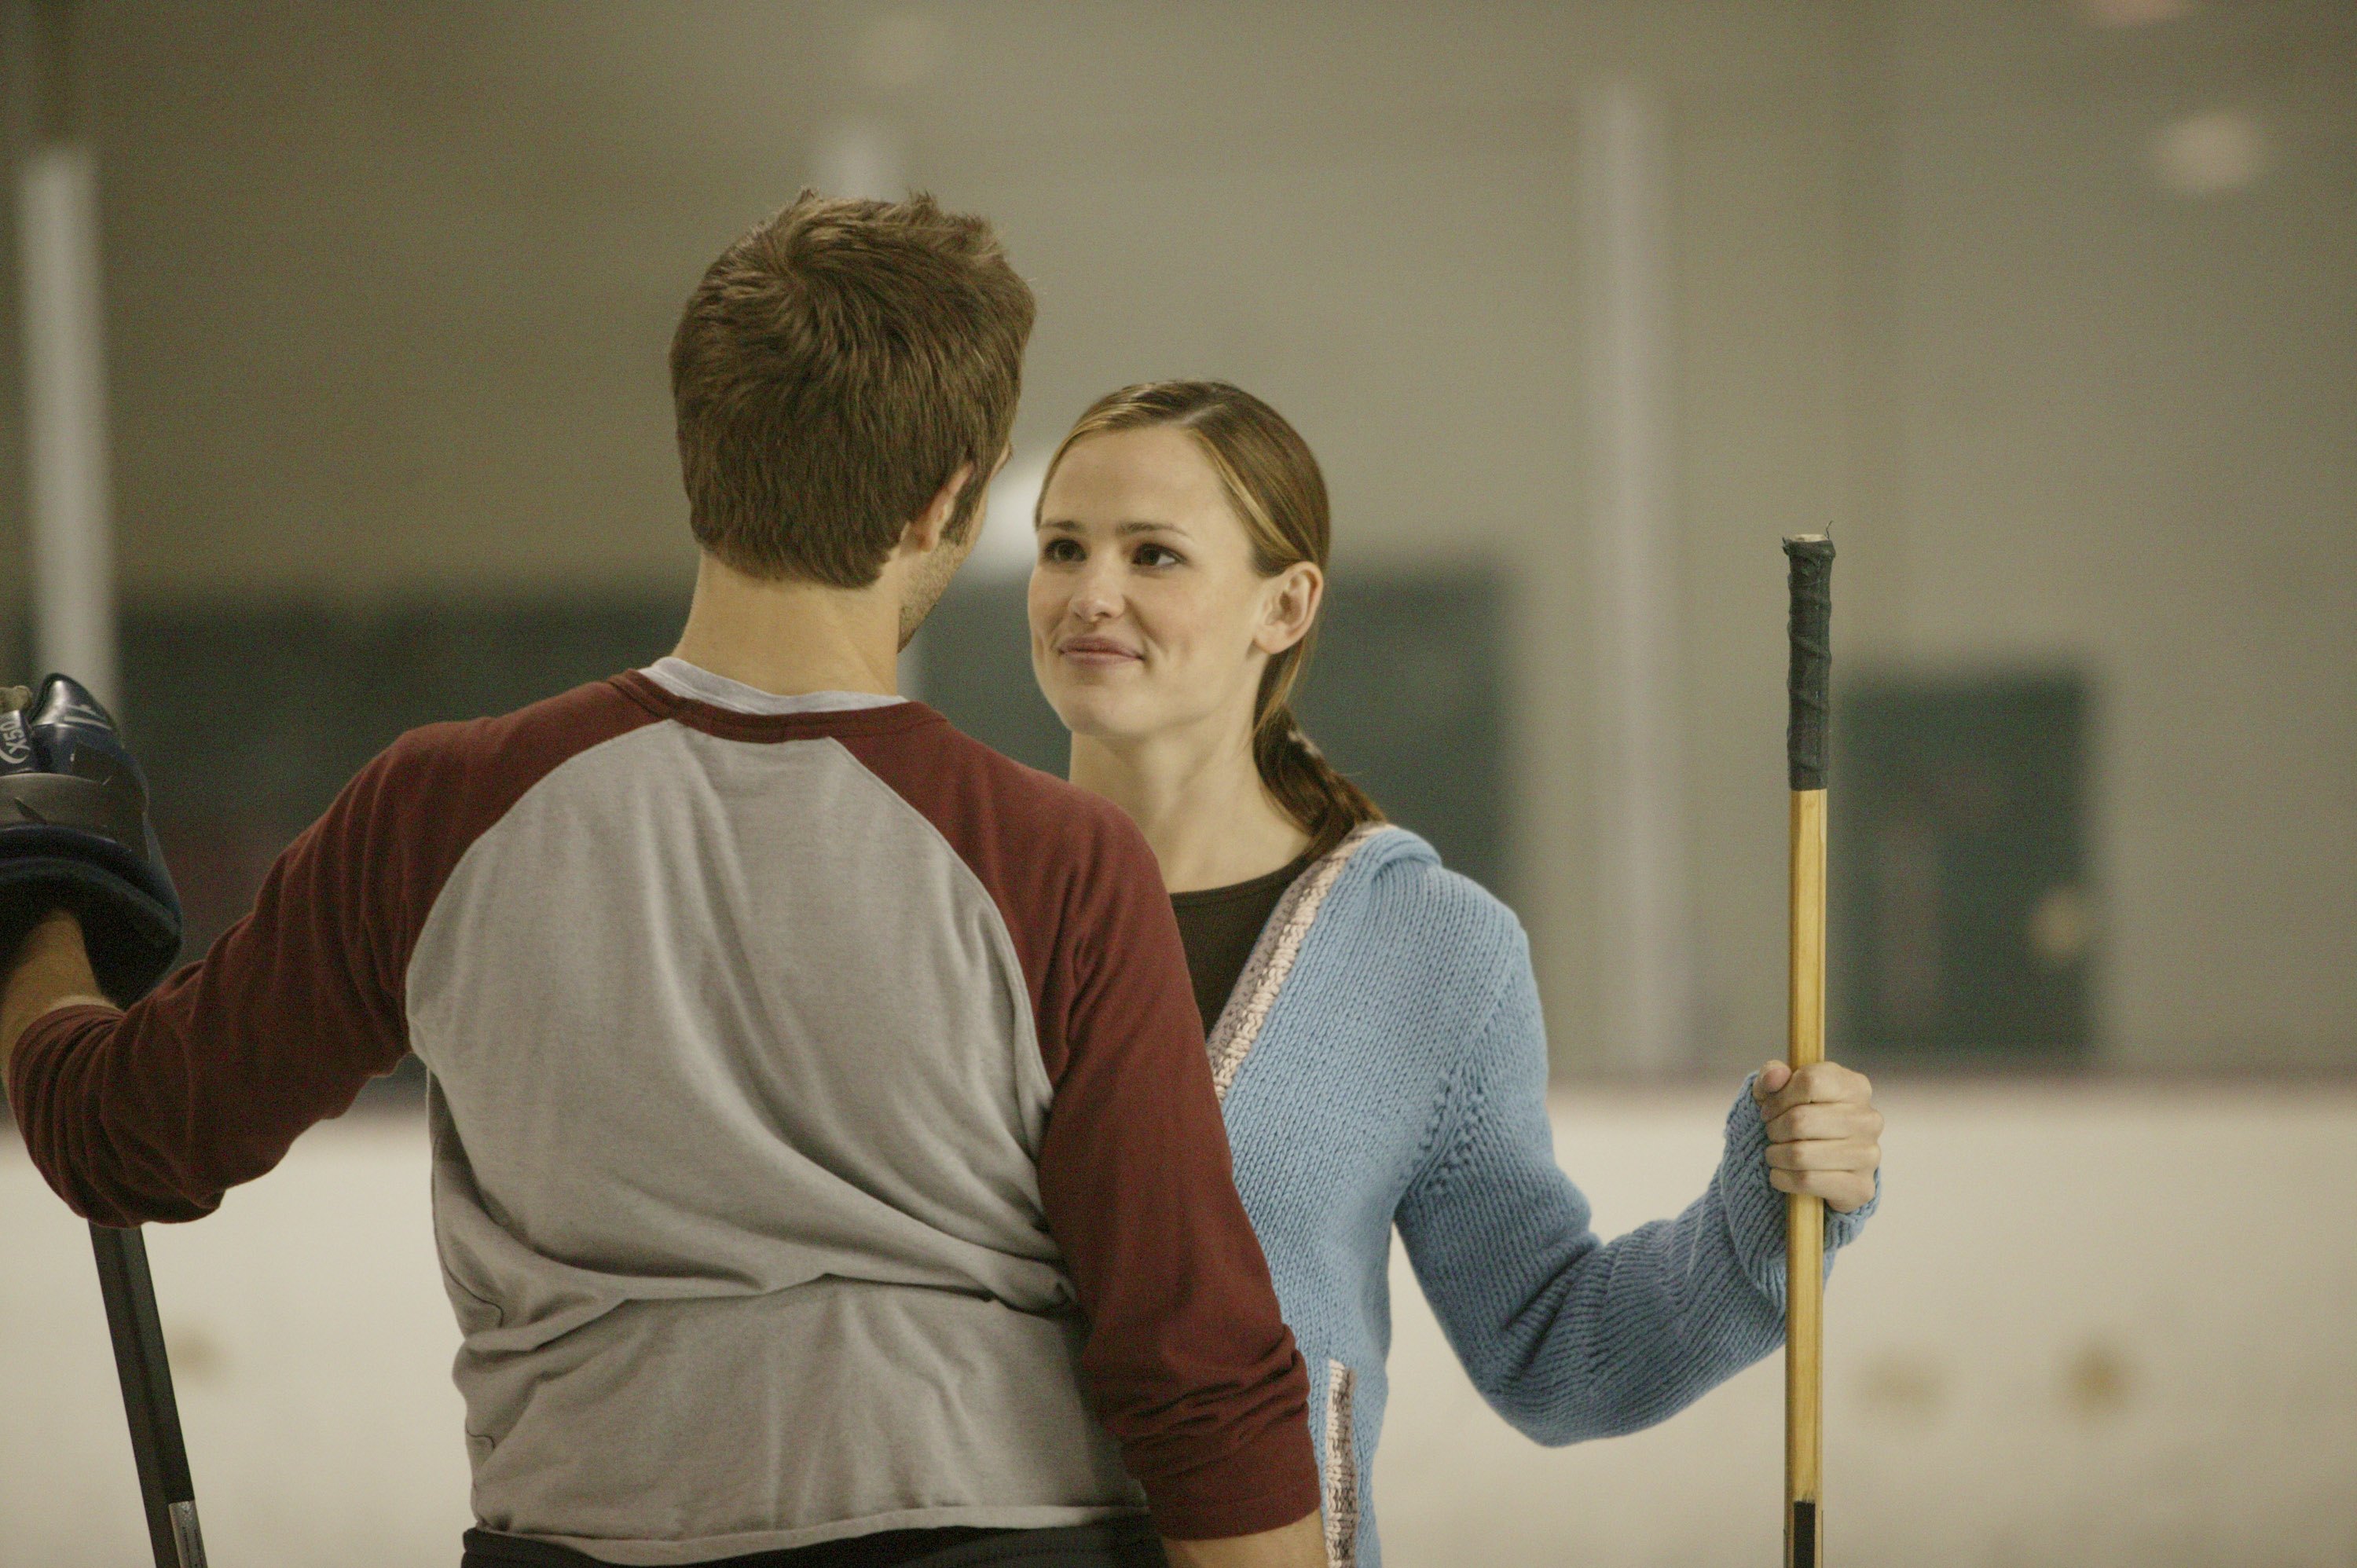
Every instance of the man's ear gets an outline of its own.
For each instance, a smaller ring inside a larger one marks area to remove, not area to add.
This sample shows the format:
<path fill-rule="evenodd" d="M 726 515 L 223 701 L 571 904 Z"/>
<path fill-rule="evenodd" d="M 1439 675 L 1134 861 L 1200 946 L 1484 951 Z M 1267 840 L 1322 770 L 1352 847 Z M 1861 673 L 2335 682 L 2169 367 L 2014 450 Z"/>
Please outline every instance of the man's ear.
<path fill-rule="evenodd" d="M 1322 571 L 1314 563 L 1299 561 L 1265 583 L 1262 622 L 1254 636 L 1254 645 L 1272 657 L 1301 642 L 1313 626 L 1322 602 L 1324 582 Z"/>
<path fill-rule="evenodd" d="M 950 522 L 955 514 L 958 499 L 974 474 L 974 464 L 971 460 L 958 467 L 919 515 L 905 527 L 898 550 L 904 554 L 927 555 L 939 546 Z"/>

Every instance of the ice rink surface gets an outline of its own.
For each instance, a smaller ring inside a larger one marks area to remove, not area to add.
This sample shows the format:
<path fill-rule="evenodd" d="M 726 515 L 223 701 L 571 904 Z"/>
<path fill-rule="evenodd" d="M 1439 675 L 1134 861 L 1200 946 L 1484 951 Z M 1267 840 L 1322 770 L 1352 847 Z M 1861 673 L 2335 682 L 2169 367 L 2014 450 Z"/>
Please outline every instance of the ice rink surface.
<path fill-rule="evenodd" d="M 1826 1503 L 1831 1562 L 1845 1567 L 2266 1568 L 2357 1563 L 2357 1083 L 1889 1085 L 1885 1211 L 1837 1267 L 1828 1301 Z M 318 1128 L 270 1176 L 196 1226 L 150 1228 L 150 1246 L 210 1546 L 230 1568 L 367 1568 L 452 1563 L 468 1515 L 460 1407 L 447 1373 L 457 1334 L 432 1256 L 422 1123 L 380 1115 Z M 1659 1429 L 1628 1439 L 1549 1452 L 1521 1439 L 1472 1392 L 1396 1256 L 1393 1405 L 1375 1474 L 1388 1561 L 1397 1568 L 1682 1568 L 1776 1561 L 1781 1462 L 1781 1366 L 1766 1362 Z M 0 1563 L 8 1568 L 137 1568 L 146 1549 L 85 1231 L 47 1191 L 11 1137 L 0 1136 Z M 1557 1150 L 1611 1235 L 1684 1205 L 1709 1174 L 1727 1096 L 1715 1090 L 1587 1090 L 1556 1100 Z"/>

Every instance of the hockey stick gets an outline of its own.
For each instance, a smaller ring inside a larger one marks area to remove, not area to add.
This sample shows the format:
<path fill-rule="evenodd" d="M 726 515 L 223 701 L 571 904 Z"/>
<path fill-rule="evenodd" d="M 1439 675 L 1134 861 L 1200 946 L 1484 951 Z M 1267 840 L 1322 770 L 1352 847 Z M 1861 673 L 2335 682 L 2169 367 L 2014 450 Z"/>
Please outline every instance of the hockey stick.
<path fill-rule="evenodd" d="M 1781 545 L 1790 561 L 1788 771 L 1791 792 L 1788 1061 L 1795 1072 L 1824 1058 L 1825 953 L 1826 779 L 1830 649 L 1830 577 L 1834 548 L 1829 535 L 1784 538 Z M 1820 1498 L 1824 1202 L 1814 1196 L 1787 1194 L 1786 1461 L 1786 1568 L 1822 1568 L 1823 1520 Z"/>
<path fill-rule="evenodd" d="M 189 1469 L 142 1231 L 93 1225 L 90 1226 L 156 1568 L 206 1568 Z"/>

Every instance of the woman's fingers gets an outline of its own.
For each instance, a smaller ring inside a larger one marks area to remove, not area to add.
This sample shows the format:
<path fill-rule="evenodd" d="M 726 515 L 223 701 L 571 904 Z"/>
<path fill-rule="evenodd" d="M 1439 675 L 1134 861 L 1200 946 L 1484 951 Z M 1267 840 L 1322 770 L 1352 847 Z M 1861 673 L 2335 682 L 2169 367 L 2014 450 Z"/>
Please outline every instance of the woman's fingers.
<path fill-rule="evenodd" d="M 1828 1060 L 1793 1070 L 1778 1062 L 1763 1069 L 1752 1088 L 1770 1140 L 1764 1157 L 1775 1190 L 1819 1197 L 1836 1212 L 1851 1212 L 1872 1199 L 1879 1161 L 1883 1118 L 1871 1103 L 1871 1084 L 1864 1075 Z"/>
<path fill-rule="evenodd" d="M 1770 1169 L 1770 1185 L 1779 1191 L 1819 1197 L 1833 1210 L 1846 1214 L 1864 1206 L 1874 1195 L 1873 1174 L 1850 1171 L 1800 1171 Z"/>
<path fill-rule="evenodd" d="M 1831 1061 L 1822 1061 L 1793 1070 L 1779 1084 L 1770 1088 L 1771 1075 L 1765 1066 L 1754 1088 L 1754 1096 L 1760 1102 L 1763 1117 L 1771 1120 L 1800 1105 L 1811 1103 L 1871 1103 L 1871 1084 L 1866 1076 Z"/>
<path fill-rule="evenodd" d="M 1879 1165 L 1878 1144 L 1864 1139 L 1841 1139 L 1771 1144 L 1765 1152 L 1765 1161 L 1771 1169 L 1798 1171 L 1850 1170 L 1871 1172 Z"/>
<path fill-rule="evenodd" d="M 1884 1123 L 1880 1113 L 1869 1105 L 1845 1102 L 1833 1104 L 1812 1103 L 1797 1106 L 1767 1122 L 1767 1133 L 1772 1142 L 1865 1137 L 1870 1139 L 1878 1136 Z"/>

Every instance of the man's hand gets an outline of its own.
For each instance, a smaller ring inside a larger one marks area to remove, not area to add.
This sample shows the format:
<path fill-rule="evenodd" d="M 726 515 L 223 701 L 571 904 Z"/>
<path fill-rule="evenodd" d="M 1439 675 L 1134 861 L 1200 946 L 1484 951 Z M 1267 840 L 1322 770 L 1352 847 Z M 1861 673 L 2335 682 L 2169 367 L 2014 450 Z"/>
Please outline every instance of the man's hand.
<path fill-rule="evenodd" d="M 124 1004 L 144 994 L 163 978 L 180 947 L 183 922 L 179 904 L 151 826 L 145 778 L 106 711 L 86 689 L 64 674 L 51 674 L 29 697 L 25 688 L 0 688 L 0 978 L 34 924 L 59 908 L 73 912 L 101 990 Z"/>
<path fill-rule="evenodd" d="M 1291 1525 L 1249 1536 L 1200 1541 L 1163 1541 L 1163 1545 L 1171 1568 L 1328 1568 L 1321 1517 L 1313 1512 Z"/>
<path fill-rule="evenodd" d="M 4 1072 L 22 1033 L 40 1015 L 61 1006 L 83 1004 L 113 1005 L 102 993 L 90 965 L 80 924 L 71 915 L 59 910 L 39 920 L 13 956 L 0 955 L 0 1074 Z"/>
<path fill-rule="evenodd" d="M 1826 1060 L 1794 1071 L 1784 1062 L 1772 1059 L 1762 1068 L 1751 1088 L 1770 1140 L 1765 1156 L 1771 1185 L 1780 1191 L 1819 1197 L 1835 1212 L 1848 1213 L 1862 1207 L 1873 1198 L 1880 1155 L 1878 1138 L 1885 1121 L 1871 1102 L 1871 1085 L 1864 1075 Z"/>

